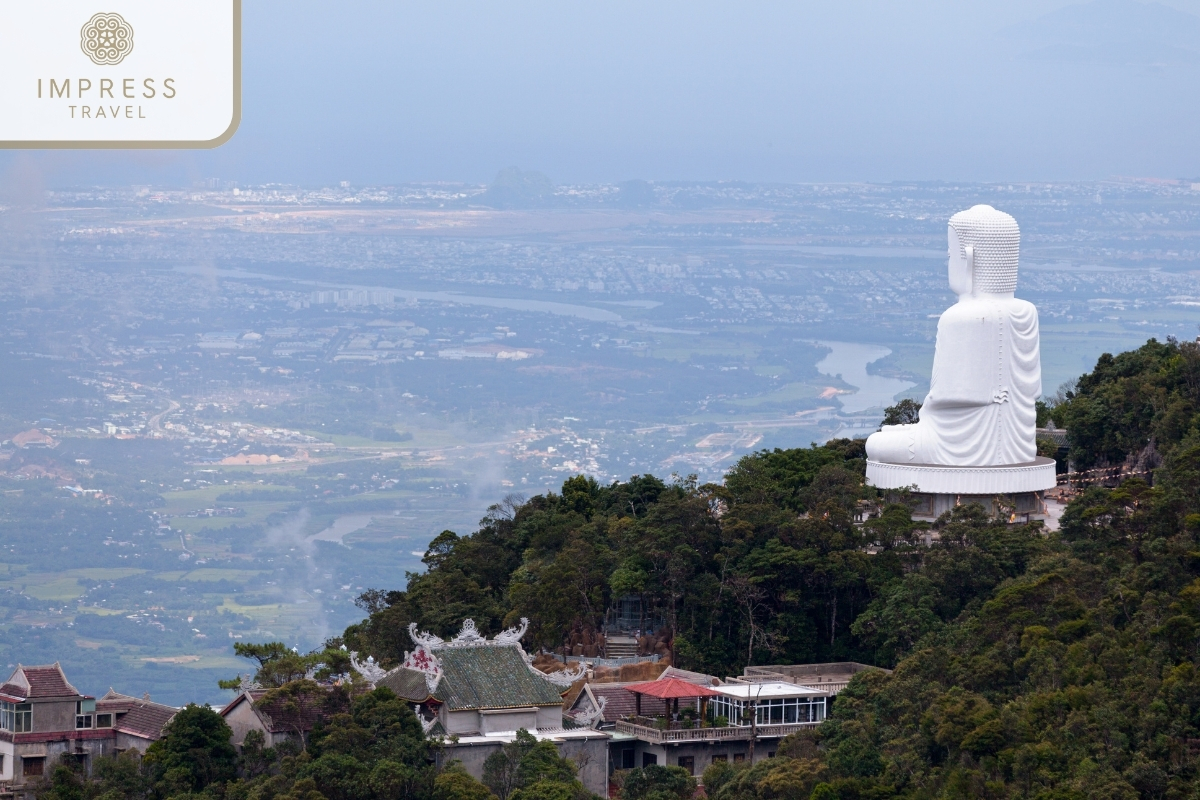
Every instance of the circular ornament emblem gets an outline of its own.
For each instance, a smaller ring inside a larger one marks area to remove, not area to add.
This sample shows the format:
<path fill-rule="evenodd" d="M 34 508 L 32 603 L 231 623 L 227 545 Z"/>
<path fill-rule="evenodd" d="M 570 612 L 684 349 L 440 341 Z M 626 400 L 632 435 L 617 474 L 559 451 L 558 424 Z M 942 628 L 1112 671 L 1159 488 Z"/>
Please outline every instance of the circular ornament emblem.
<path fill-rule="evenodd" d="M 133 49 L 133 29 L 118 13 L 97 13 L 81 28 L 81 49 L 96 65 L 118 65 Z"/>

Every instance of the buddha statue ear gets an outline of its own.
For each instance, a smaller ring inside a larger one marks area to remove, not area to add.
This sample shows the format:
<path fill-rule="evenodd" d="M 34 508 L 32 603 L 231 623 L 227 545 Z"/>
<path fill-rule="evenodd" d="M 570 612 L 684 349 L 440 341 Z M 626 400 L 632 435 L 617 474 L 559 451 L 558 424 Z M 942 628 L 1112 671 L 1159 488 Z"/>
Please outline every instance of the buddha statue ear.
<path fill-rule="evenodd" d="M 957 229 L 950 225 L 948 233 L 949 245 L 948 274 L 950 289 L 960 297 L 968 296 L 972 293 L 974 285 L 974 255 L 972 246 L 962 247 Z"/>
<path fill-rule="evenodd" d="M 975 264 L 974 249 L 972 245 L 966 245 L 964 248 L 966 259 L 966 272 L 970 277 L 972 289 L 973 290 L 975 282 Z"/>

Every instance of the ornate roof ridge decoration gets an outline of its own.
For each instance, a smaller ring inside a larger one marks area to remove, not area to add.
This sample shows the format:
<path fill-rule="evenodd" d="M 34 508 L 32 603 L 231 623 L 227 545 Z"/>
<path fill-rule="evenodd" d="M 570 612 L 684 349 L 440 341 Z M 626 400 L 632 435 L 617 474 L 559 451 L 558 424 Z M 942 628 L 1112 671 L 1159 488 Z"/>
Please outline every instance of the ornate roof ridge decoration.
<path fill-rule="evenodd" d="M 607 696 L 601 695 L 596 701 L 596 705 L 586 712 L 579 712 L 574 717 L 575 722 L 582 727 L 595 728 L 599 722 L 603 718 L 603 714 L 608 702 Z"/>
<path fill-rule="evenodd" d="M 418 631 L 416 622 L 411 622 L 408 628 L 410 637 L 417 646 L 432 651 L 448 648 L 459 648 L 493 646 L 519 646 L 520 641 L 528 630 L 529 622 L 528 618 L 521 618 L 519 625 L 502 631 L 490 640 L 480 634 L 473 619 L 467 618 L 463 622 L 460 632 L 448 641 L 430 633 Z"/>
<path fill-rule="evenodd" d="M 441 650 L 492 647 L 515 647 L 531 672 L 557 686 L 568 687 L 586 675 L 586 664 L 580 663 L 574 668 L 551 673 L 542 672 L 533 665 L 533 657 L 524 650 L 520 641 L 528 630 L 529 619 L 522 617 L 518 625 L 504 630 L 491 639 L 480 634 L 473 619 L 465 619 L 460 632 L 448 641 L 427 632 L 418 631 L 417 623 L 411 622 L 408 627 L 409 634 L 416 646 L 415 651 L 406 654 L 403 666 L 424 672 L 431 694 L 441 677 L 441 667 L 435 652 Z"/>
<path fill-rule="evenodd" d="M 429 646 L 419 643 L 416 649 L 411 652 L 406 652 L 401 667 L 423 673 L 428 691 L 431 695 L 435 692 L 443 674 L 440 662 Z"/>
<path fill-rule="evenodd" d="M 416 622 L 410 622 L 408 629 L 410 637 L 419 650 L 422 647 L 428 650 L 432 650 L 442 646 L 446 643 L 441 638 L 427 632 L 418 632 Z"/>
<path fill-rule="evenodd" d="M 261 689 L 262 687 L 260 683 L 253 680 L 252 676 L 248 675 L 244 676 L 239 673 L 238 676 L 239 681 L 238 690 L 239 693 Z"/>
<path fill-rule="evenodd" d="M 574 669 L 566 669 L 554 672 L 545 673 L 538 669 L 528 660 L 527 665 L 531 671 L 544 678 L 557 686 L 564 687 L 569 687 L 574 683 L 585 676 L 587 671 L 587 664 L 582 662 L 577 663 Z"/>
<path fill-rule="evenodd" d="M 358 654 L 357 651 L 350 651 L 350 659 L 353 669 L 370 684 L 373 690 L 377 683 L 391 672 L 384 669 L 376 663 L 372 656 L 368 656 L 364 662 L 359 662 L 357 658 Z"/>
<path fill-rule="evenodd" d="M 521 617 L 518 626 L 506 629 L 495 636 L 492 641 L 495 645 L 519 645 L 520 641 L 528 630 L 529 624 L 528 618 Z"/>

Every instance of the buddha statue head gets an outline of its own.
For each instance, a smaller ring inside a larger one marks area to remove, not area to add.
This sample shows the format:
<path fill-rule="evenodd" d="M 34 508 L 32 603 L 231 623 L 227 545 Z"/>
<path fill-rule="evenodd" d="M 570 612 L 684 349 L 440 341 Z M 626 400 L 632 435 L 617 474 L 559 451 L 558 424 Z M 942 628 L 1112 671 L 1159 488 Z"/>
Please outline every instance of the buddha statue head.
<path fill-rule="evenodd" d="M 1014 217 L 986 205 L 977 205 L 950 217 L 948 231 L 949 258 L 948 267 L 950 287 L 962 300 L 971 296 L 988 294 L 1010 296 L 1015 292 L 1018 267 L 1020 232 Z"/>

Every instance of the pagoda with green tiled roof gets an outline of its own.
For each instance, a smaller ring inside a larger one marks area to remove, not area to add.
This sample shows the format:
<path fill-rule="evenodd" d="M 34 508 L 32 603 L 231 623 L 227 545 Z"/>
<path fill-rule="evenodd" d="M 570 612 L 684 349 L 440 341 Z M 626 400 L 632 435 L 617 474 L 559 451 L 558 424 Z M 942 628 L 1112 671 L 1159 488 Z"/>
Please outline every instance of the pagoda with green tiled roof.
<path fill-rule="evenodd" d="M 356 669 L 375 685 L 385 686 L 417 707 L 429 733 L 463 736 L 497 734 L 519 730 L 562 730 L 562 694 L 583 675 L 583 667 L 547 674 L 535 668 L 520 642 L 527 629 L 528 620 L 489 639 L 478 632 L 473 620 L 467 619 L 460 633 L 448 641 L 418 630 L 414 622 L 408 629 L 415 646 L 399 667 L 385 672 L 369 660 L 364 665 L 355 660 Z"/>

